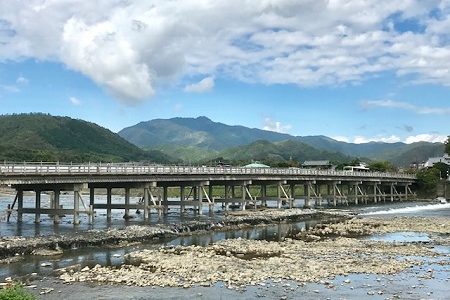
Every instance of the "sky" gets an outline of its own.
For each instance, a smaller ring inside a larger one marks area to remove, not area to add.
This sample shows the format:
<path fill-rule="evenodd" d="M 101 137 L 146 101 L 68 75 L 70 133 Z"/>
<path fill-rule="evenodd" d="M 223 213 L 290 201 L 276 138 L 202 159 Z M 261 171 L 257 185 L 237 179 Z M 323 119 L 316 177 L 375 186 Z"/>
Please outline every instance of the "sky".
<path fill-rule="evenodd" d="M 443 142 L 450 133 L 450 0 L 403 0 L 391 1 L 369 0 L 201 0 L 139 1 L 115 0 L 93 1 L 71 0 L 0 1 L 0 114 L 39 112 L 67 116 L 94 122 L 115 132 L 143 121 L 159 118 L 206 116 L 214 121 L 298 135 L 325 135 L 342 141 L 358 143 L 373 141 L 410 143 L 420 141 Z"/>

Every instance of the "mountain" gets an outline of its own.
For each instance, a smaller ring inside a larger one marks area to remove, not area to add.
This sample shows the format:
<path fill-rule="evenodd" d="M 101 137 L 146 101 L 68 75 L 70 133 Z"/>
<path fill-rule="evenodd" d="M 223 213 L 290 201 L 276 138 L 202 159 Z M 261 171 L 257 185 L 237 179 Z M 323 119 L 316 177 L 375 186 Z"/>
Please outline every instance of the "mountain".
<path fill-rule="evenodd" d="M 185 118 L 157 119 L 140 123 L 130 127 L 125 128 L 118 133 L 122 137 L 132 143 L 142 148 L 154 147 L 163 145 L 190 146 L 210 150 L 222 150 L 231 147 L 243 145 L 259 140 L 265 140 L 273 142 L 285 140 L 292 138 L 290 135 L 257 129 L 253 129 L 242 126 L 232 126 L 212 121 L 205 117 L 199 117 L 197 118 Z"/>
<path fill-rule="evenodd" d="M 358 144 L 337 141 L 325 136 L 307 136 L 303 137 L 296 137 L 301 141 L 316 148 L 334 152 L 338 152 L 355 157 L 363 157 L 375 160 L 386 160 L 391 162 L 397 166 L 406 166 L 414 162 L 420 162 L 425 160 L 430 157 L 443 155 L 444 151 L 444 145 L 440 143 L 419 142 L 408 144 L 398 142 L 396 143 L 391 143 L 373 142 Z"/>
<path fill-rule="evenodd" d="M 20 114 L 16 115 L 0 115 L 0 161 L 56 161 L 69 162 L 106 161 L 110 162 L 133 161 L 171 162 L 171 158 L 159 151 L 145 151 L 128 142 L 109 130 L 92 123 L 67 117 L 61 117 L 44 114 Z"/>
<path fill-rule="evenodd" d="M 286 163 L 292 160 L 293 161 L 302 162 L 306 160 L 320 160 L 325 158 L 334 162 L 350 161 L 351 157 L 346 156 L 340 153 L 334 153 L 318 150 L 317 149 L 299 141 L 291 140 L 273 143 L 265 140 L 259 140 L 247 145 L 240 146 L 227 149 L 219 153 L 219 157 L 220 157 L 227 161 L 237 161 L 247 163 L 253 160 L 261 161 L 270 165 L 282 163 Z"/>
<path fill-rule="evenodd" d="M 264 140 L 274 143 L 289 140 L 298 141 L 327 153 L 334 153 L 339 152 L 346 156 L 365 158 L 376 160 L 388 160 L 398 166 L 406 166 L 415 161 L 424 161 L 430 156 L 438 156 L 443 154 L 444 150 L 443 144 L 422 142 L 409 144 L 401 143 L 389 143 L 373 142 L 360 144 L 348 143 L 335 140 L 325 136 L 296 136 L 240 126 L 232 126 L 221 123 L 214 122 L 204 116 L 196 118 L 185 118 L 157 119 L 137 124 L 119 131 L 119 135 L 139 147 L 149 149 L 159 149 L 168 154 L 175 155 L 185 161 L 196 161 L 211 157 L 228 148 L 247 145 L 260 140 Z"/>

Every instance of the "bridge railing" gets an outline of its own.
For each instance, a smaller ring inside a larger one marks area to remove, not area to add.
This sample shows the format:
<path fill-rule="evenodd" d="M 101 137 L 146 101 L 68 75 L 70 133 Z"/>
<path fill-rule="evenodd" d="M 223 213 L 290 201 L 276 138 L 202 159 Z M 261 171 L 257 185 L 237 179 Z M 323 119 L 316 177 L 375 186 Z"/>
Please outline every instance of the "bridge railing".
<path fill-rule="evenodd" d="M 0 175 L 4 176 L 25 175 L 130 175 L 174 175 L 178 174 L 183 175 L 195 174 L 202 175 L 214 174 L 231 175 L 254 175 L 309 176 L 330 176 L 387 178 L 400 179 L 409 179 L 414 180 L 415 176 L 410 174 L 400 173 L 370 172 L 343 171 L 291 168 L 256 168 L 234 167 L 185 166 L 149 165 L 134 163 L 99 163 L 77 164 L 41 163 L 4 163 L 0 165 Z"/>

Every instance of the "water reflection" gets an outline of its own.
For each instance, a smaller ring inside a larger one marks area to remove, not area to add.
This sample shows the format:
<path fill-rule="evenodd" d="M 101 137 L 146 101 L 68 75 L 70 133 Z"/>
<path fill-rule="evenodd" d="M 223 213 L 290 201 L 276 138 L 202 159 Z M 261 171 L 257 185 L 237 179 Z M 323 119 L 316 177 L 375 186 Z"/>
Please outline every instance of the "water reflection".
<path fill-rule="evenodd" d="M 196 234 L 188 236 L 183 236 L 172 239 L 145 242 L 145 243 L 117 248 L 105 247 L 89 247 L 77 249 L 67 250 L 61 255 L 48 257 L 40 256 L 25 256 L 23 260 L 13 263 L 5 265 L 0 265 L 0 276 L 6 277 L 11 276 L 24 276 L 34 272 L 42 276 L 47 276 L 53 274 L 54 270 L 78 264 L 82 267 L 87 266 L 91 267 L 97 264 L 112 266 L 121 265 L 124 261 L 124 255 L 133 251 L 145 249 L 156 249 L 162 246 L 171 246 L 184 245 L 182 246 L 196 245 L 205 246 L 226 239 L 233 239 L 240 238 L 258 240 L 279 241 L 292 236 L 303 230 L 307 229 L 322 221 L 316 220 L 310 220 L 306 221 L 293 223 L 282 223 L 274 225 L 264 226 L 258 226 L 253 228 L 219 232 L 209 232 L 202 234 Z"/>

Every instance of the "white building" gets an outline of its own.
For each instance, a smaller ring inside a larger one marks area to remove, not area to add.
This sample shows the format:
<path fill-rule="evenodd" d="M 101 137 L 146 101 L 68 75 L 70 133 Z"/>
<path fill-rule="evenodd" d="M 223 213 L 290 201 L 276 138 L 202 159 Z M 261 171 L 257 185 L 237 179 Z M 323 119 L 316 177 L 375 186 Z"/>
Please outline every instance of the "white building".
<path fill-rule="evenodd" d="M 423 167 L 428 168 L 430 168 L 434 166 L 434 164 L 438 163 L 442 163 L 446 164 L 450 166 L 450 156 L 447 154 L 445 154 L 441 157 L 432 157 L 427 160 L 424 164 Z"/>

